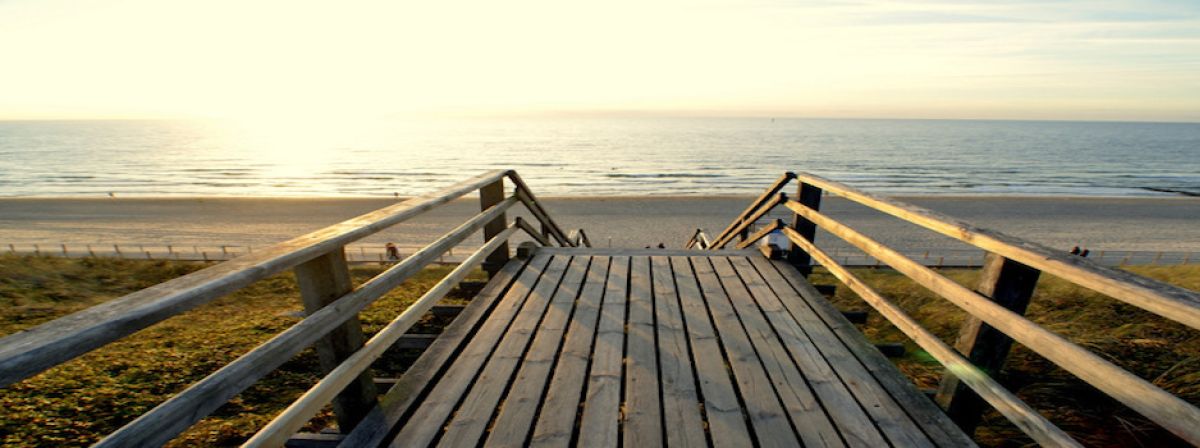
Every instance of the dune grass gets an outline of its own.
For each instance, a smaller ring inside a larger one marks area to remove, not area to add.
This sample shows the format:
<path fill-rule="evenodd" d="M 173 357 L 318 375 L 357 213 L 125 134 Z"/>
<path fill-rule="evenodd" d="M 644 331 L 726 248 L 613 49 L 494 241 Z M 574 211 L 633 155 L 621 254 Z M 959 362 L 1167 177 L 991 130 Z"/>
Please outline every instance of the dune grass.
<path fill-rule="evenodd" d="M 1026 315 L 1029 319 L 1098 354 L 1117 365 L 1194 404 L 1200 404 L 1200 332 L 1135 307 L 1050 276 L 1042 276 Z M 1187 446 L 1166 431 L 1024 347 L 1017 344 L 1000 376 L 1001 383 L 1074 437 L 1089 446 Z M 949 344 L 953 344 L 966 313 L 893 271 L 862 269 L 854 272 Z M 870 311 L 867 324 L 858 326 L 873 342 L 905 342 L 907 355 L 893 361 L 921 388 L 936 388 L 943 372 L 940 365 L 876 312 Z M 1033 446 L 1030 440 L 995 411 L 987 413 L 975 436 L 982 446 Z M 1180 266 L 1136 266 L 1126 268 L 1135 273 L 1194 290 L 1200 290 L 1200 265 Z M 851 290 L 841 285 L 832 301 L 842 309 L 870 310 Z M 978 270 L 944 270 L 942 274 L 964 285 L 975 286 Z M 814 284 L 839 284 L 835 278 L 820 269 L 811 277 Z"/>
<path fill-rule="evenodd" d="M 0 391 L 0 442 L 7 446 L 74 446 L 90 444 L 299 320 L 301 308 L 292 275 L 284 273 L 259 282 L 243 290 L 173 318 Z M 1044 277 L 1027 313 L 1031 319 L 1193 403 L 1200 403 L 1200 336 L 1198 332 L 1054 278 Z M 202 268 L 203 264 L 132 260 L 0 256 L 0 335 L 12 333 Z M 1001 375 L 1000 381 L 1071 434 L 1091 446 L 1166 446 L 1179 442 L 1148 421 L 1019 345 Z M 173 446 L 218 446 L 237 445 L 319 379 L 316 353 L 306 350 L 186 432 Z M 945 340 L 952 342 L 965 313 L 892 271 L 866 269 L 854 271 Z M 921 388 L 936 388 L 941 372 L 940 366 L 874 311 L 862 331 L 875 342 L 906 342 L 908 353 L 896 363 Z M 449 267 L 430 267 L 364 311 L 362 317 L 367 333 L 374 333 L 446 273 Z M 983 446 L 1025 446 L 1033 443 L 994 411 L 986 415 L 976 437 Z M 1200 289 L 1200 265 L 1172 267 L 1134 267 L 1133 272 L 1192 289 Z M 416 351 L 396 351 L 375 364 L 376 369 L 398 375 L 416 356 Z M 833 300 L 842 309 L 869 309 L 852 292 L 842 286 Z M 963 284 L 974 285 L 976 270 L 949 270 L 944 273 Z M 372 265 L 352 268 L 357 283 L 378 273 L 382 267 Z M 335 425 L 328 409 L 311 422 L 309 430 Z M 816 284 L 836 284 L 836 280 L 819 270 L 812 278 Z M 426 321 L 415 331 L 423 332 L 442 323 Z"/>
<path fill-rule="evenodd" d="M 303 311 L 292 275 L 285 273 L 268 278 L 238 292 L 159 323 L 126 338 L 16 384 L 0 390 L 0 444 L 7 446 L 87 446 L 296 322 Z M 0 335 L 10 334 L 204 267 L 204 264 L 157 261 L 0 256 Z M 218 446 L 239 444 L 320 378 L 316 353 L 309 348 L 183 434 L 172 446 Z M 450 267 L 429 267 L 365 310 L 360 317 L 368 334 L 377 331 L 448 272 Z M 396 350 L 375 364 L 376 370 L 403 370 L 419 353 L 409 350 Z M 378 265 L 351 268 L 357 285 L 382 270 Z M 328 408 L 310 424 L 309 430 L 336 425 Z M 413 331 L 424 332 L 441 323 L 424 321 Z"/>

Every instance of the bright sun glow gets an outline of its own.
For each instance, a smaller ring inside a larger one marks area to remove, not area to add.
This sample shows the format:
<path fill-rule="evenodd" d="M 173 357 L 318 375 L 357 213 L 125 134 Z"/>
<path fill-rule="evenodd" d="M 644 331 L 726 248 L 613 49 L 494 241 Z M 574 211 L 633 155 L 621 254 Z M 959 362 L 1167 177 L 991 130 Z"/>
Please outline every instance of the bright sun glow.
<path fill-rule="evenodd" d="M 119 0 L 83 3 L 64 0 L 11 0 L 0 2 L 0 118 L 209 117 L 285 122 L 296 117 L 342 121 L 406 115 L 458 115 L 646 112 L 671 114 L 1200 120 L 1200 7 L 1190 2 L 1074 1 L 1044 3 L 942 2 L 609 1 L 599 2 L 517 0 L 506 2 L 339 2 Z"/>

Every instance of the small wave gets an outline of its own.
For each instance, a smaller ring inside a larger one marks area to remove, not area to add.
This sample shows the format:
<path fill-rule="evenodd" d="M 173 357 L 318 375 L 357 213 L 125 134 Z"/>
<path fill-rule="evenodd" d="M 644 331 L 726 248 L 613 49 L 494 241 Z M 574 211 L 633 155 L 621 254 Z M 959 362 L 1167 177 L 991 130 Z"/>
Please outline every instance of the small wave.
<path fill-rule="evenodd" d="M 606 177 L 613 178 L 647 179 L 660 178 L 709 178 L 730 177 L 725 174 L 680 173 L 660 173 L 632 174 L 611 173 L 603 175 Z"/>

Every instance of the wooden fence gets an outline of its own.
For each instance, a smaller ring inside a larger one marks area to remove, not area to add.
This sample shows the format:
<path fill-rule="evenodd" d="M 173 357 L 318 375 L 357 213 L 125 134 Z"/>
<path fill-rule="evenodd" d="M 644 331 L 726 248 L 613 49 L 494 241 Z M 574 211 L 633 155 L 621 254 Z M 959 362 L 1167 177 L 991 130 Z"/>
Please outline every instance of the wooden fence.
<path fill-rule="evenodd" d="M 936 399 L 962 428 L 973 432 L 986 402 L 1040 444 L 1051 446 L 1079 446 L 1076 442 L 985 373 L 999 372 L 1014 340 L 1191 443 L 1200 445 L 1200 409 L 1056 334 L 1026 319 L 1023 315 L 1041 274 L 1049 274 L 1200 330 L 1200 293 L 1098 265 L 1095 261 L 991 231 L 913 205 L 869 194 L 816 175 L 785 173 L 726 228 L 713 237 L 698 229 L 687 244 L 691 247 L 718 251 L 730 244 L 745 248 L 775 231 L 782 231 L 790 243 L 786 257 L 803 272 L 811 272 L 811 263 L 815 260 L 947 368 Z M 835 194 L 913 224 L 970 244 L 987 253 L 980 282 L 975 290 L 964 287 L 917 261 L 818 211 L 823 193 Z M 962 328 L 955 347 L 949 346 L 860 279 L 833 256 L 813 243 L 818 228 L 825 230 L 968 312 L 971 316 Z M 755 224 L 780 205 L 793 213 L 792 222 L 775 221 L 755 230 Z M 781 192 L 793 180 L 800 182 L 795 200 Z"/>
<path fill-rule="evenodd" d="M 159 446 L 173 438 L 309 346 L 316 345 L 326 377 L 250 442 L 280 444 L 323 405 L 332 401 L 340 428 L 349 431 L 375 403 L 375 388 L 367 367 L 470 272 L 480 266 L 493 275 L 510 257 L 509 238 L 520 230 L 542 245 L 572 246 L 589 242 L 581 231 L 565 234 L 515 172 L 506 170 L 485 173 L 440 191 L 405 201 L 273 246 L 248 251 L 236 258 L 0 339 L 0 387 L 4 387 L 124 337 L 163 320 L 233 292 L 284 270 L 294 270 L 307 317 L 104 438 L 99 446 Z M 474 191 L 479 191 L 481 212 L 430 244 L 413 253 L 355 289 L 349 279 L 347 245 Z M 365 342 L 357 313 L 480 230 L 485 244 L 468 255 L 456 268 L 372 338 Z M 508 223 L 505 212 L 520 202 L 536 217 L 540 229 L 520 218 Z M 513 195 L 506 195 L 505 179 L 513 183 Z"/>

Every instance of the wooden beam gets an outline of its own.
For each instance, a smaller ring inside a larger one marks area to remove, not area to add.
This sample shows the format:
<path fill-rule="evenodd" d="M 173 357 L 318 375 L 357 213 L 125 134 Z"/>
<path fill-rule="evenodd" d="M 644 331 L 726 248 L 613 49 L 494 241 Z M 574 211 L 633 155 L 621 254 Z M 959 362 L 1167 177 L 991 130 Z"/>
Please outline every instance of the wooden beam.
<path fill-rule="evenodd" d="M 1023 315 L 1033 294 L 1040 275 L 1040 271 L 989 252 L 980 277 L 977 292 L 1016 314 Z M 969 316 L 962 326 L 955 348 L 972 363 L 993 377 L 997 377 L 1003 366 L 1012 344 L 1012 339 L 1003 333 L 974 316 Z M 986 406 L 982 399 L 959 380 L 952 372 L 947 371 L 942 379 L 936 399 L 954 421 L 968 434 L 972 434 Z"/>
<path fill-rule="evenodd" d="M 796 178 L 796 174 L 791 172 L 787 172 L 778 179 L 765 191 L 757 198 L 724 229 L 713 238 L 712 241 L 718 241 L 735 232 L 737 227 L 757 210 L 775 197 L 791 180 Z"/>
<path fill-rule="evenodd" d="M 353 286 L 343 247 L 298 266 L 294 270 L 297 284 L 307 315 L 311 315 L 353 290 Z M 334 399 L 333 405 L 339 428 L 343 433 L 349 433 L 376 402 L 377 394 L 370 370 L 365 370 Z M 322 372 L 327 374 L 362 346 L 365 340 L 357 314 L 354 314 L 315 343 Z"/>
<path fill-rule="evenodd" d="M 892 267 L 906 276 L 1006 334 L 1027 347 L 1184 439 L 1195 444 L 1200 444 L 1200 409 L 1150 383 L 1126 371 L 1091 352 L 1003 307 L 888 247 L 818 212 L 795 202 L 789 202 L 787 206 L 827 231 L 839 237 Z M 793 242 L 804 238 L 792 229 L 784 229 Z M 815 247 L 809 242 L 801 247 Z"/>
<path fill-rule="evenodd" d="M 505 200 L 504 182 L 502 177 L 493 182 L 484 186 L 480 189 L 480 203 L 481 211 L 485 211 Z M 487 273 L 489 278 L 495 275 L 510 259 L 509 246 L 506 240 L 504 243 L 500 244 L 494 252 L 488 255 L 482 266 Z M 485 225 L 483 231 L 483 239 L 485 244 L 508 227 L 506 215 L 502 213 L 493 220 Z"/>
<path fill-rule="evenodd" d="M 813 210 L 819 210 L 822 193 L 821 189 L 809 183 L 802 183 L 798 186 L 797 201 Z M 788 250 L 787 261 L 798 269 L 800 273 L 806 277 L 812 273 L 811 257 L 793 242 Z M 792 228 L 806 240 L 811 242 L 815 240 L 817 226 L 799 214 L 793 214 Z"/>
<path fill-rule="evenodd" d="M 279 446 L 298 430 L 332 398 L 352 382 L 354 377 L 369 369 L 370 365 L 402 336 L 438 301 L 480 264 L 516 230 L 515 226 L 504 230 L 470 256 L 377 333 L 359 350 L 351 355 L 245 443 L 244 447 Z"/>
<path fill-rule="evenodd" d="M 179 313 L 188 310 L 350 243 L 412 218 L 490 183 L 510 172 L 502 170 L 488 172 L 441 190 L 396 204 L 208 268 L 145 289 L 0 339 L 0 387 L 4 387 L 126 336 Z"/>
<path fill-rule="evenodd" d="M 947 344 L 923 327 L 900 307 L 888 300 L 793 229 L 785 229 L 785 234 L 837 278 L 947 368 L 956 371 L 964 382 L 979 393 L 1011 422 L 1041 445 L 1049 446 L 1076 447 L 1080 445 L 1025 403 L 986 374 L 970 363 Z"/>
<path fill-rule="evenodd" d="M 797 178 L 830 192 L 896 217 L 965 242 L 1052 275 L 1200 330 L 1200 293 L 1140 276 L 1124 271 L 1107 268 L 1081 257 L 989 230 L 913 205 L 863 192 L 843 184 L 802 172 Z"/>
<path fill-rule="evenodd" d="M 392 289 L 419 272 L 451 248 L 456 246 L 479 230 L 496 215 L 517 203 L 517 198 L 510 198 L 498 206 L 476 216 L 427 246 L 417 251 L 344 296 L 314 313 L 152 409 L 97 443 L 97 447 L 150 446 L 162 445 L 216 409 L 332 330 Z"/>
<path fill-rule="evenodd" d="M 723 249 L 736 236 L 748 230 L 752 224 L 763 217 L 775 207 L 788 201 L 785 193 L 778 193 L 772 200 L 756 210 L 744 220 L 735 225 L 732 232 L 714 241 L 710 249 Z"/>

